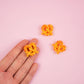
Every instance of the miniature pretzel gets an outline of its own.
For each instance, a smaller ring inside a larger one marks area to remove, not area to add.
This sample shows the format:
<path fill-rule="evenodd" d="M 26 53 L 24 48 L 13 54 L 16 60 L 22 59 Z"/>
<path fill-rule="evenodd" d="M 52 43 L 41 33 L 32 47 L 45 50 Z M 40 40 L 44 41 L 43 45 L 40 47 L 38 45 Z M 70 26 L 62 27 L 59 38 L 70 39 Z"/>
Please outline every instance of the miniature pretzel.
<path fill-rule="evenodd" d="M 64 43 L 62 41 L 58 41 L 54 43 L 53 46 L 54 51 L 58 54 L 61 52 L 64 52 L 66 50 L 66 46 L 62 44 Z"/>
<path fill-rule="evenodd" d="M 49 25 L 44 25 L 40 28 L 42 28 L 42 35 L 48 36 L 54 34 L 52 33 L 53 31 L 53 27 L 50 23 Z"/>
<path fill-rule="evenodd" d="M 24 50 L 27 56 L 27 57 L 32 56 L 33 56 L 38 53 L 39 53 L 37 49 L 37 47 L 35 43 L 31 43 L 29 44 L 24 46 Z"/>

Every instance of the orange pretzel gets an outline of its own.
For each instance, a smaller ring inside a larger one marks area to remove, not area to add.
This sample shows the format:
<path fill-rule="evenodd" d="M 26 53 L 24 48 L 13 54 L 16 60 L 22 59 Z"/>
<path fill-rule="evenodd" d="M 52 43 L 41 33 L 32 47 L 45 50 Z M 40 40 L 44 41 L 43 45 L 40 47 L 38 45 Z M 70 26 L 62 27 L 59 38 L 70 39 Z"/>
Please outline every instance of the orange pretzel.
<path fill-rule="evenodd" d="M 37 49 L 37 47 L 35 43 L 31 43 L 29 44 L 24 46 L 24 50 L 27 56 L 30 57 L 28 56 L 33 56 L 38 53 L 39 53 Z"/>
<path fill-rule="evenodd" d="M 48 36 L 54 34 L 52 33 L 53 31 L 53 27 L 50 23 L 49 25 L 44 25 L 41 27 L 42 31 L 42 35 Z"/>
<path fill-rule="evenodd" d="M 62 44 L 64 43 L 62 41 L 58 41 L 54 43 L 53 46 L 54 51 L 58 54 L 61 52 L 64 52 L 66 50 L 66 46 Z"/>

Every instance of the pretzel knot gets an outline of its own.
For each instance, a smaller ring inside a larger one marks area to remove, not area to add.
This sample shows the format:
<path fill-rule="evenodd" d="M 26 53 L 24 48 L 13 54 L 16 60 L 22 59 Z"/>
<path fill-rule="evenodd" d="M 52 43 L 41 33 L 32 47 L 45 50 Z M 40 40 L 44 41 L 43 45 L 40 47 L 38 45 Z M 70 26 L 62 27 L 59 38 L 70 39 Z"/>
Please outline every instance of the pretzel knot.
<path fill-rule="evenodd" d="M 49 25 L 44 25 L 41 27 L 42 31 L 42 35 L 48 36 L 54 34 L 52 33 L 53 31 L 53 27 L 50 23 Z"/>
<path fill-rule="evenodd" d="M 27 57 L 32 56 L 33 56 L 38 53 L 39 53 L 37 49 L 37 47 L 35 43 L 31 43 L 29 44 L 24 46 L 24 50 L 27 56 Z"/>
<path fill-rule="evenodd" d="M 62 44 L 64 43 L 62 41 L 58 41 L 54 43 L 53 46 L 54 51 L 58 54 L 61 52 L 64 52 L 66 50 L 66 46 Z"/>

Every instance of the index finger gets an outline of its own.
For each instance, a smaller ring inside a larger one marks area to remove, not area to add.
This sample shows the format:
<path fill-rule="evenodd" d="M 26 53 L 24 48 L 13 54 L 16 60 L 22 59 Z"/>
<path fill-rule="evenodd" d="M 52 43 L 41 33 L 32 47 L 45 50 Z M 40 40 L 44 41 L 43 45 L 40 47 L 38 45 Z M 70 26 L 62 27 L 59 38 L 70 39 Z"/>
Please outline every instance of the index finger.
<path fill-rule="evenodd" d="M 0 61 L 0 69 L 3 71 L 7 70 L 8 68 L 13 62 L 18 55 L 22 52 L 23 48 L 27 43 L 28 45 L 28 40 L 24 40 L 22 41 L 15 46 L 4 58 Z"/>

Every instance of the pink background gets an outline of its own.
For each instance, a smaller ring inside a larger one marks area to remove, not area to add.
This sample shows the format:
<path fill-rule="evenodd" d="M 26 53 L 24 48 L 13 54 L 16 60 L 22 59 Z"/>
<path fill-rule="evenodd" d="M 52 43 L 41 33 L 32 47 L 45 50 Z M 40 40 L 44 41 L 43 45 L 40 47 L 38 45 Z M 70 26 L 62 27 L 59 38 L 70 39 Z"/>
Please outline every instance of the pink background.
<path fill-rule="evenodd" d="M 84 0 L 9 0 L 0 0 L 0 59 L 1 59 L 20 41 L 24 39 L 38 38 L 39 42 L 40 51 L 41 51 L 37 60 L 35 61 L 39 64 L 39 68 L 36 74 L 31 83 L 32 84 L 84 84 Z M 64 44 L 67 45 L 67 49 L 65 52 L 58 55 L 52 50 L 52 48 L 51 44 L 58 40 L 63 40 Z M 49 37 L 43 36 L 41 34 L 41 29 L 40 29 L 43 24 L 52 24 L 54 27 L 54 35 Z"/>

